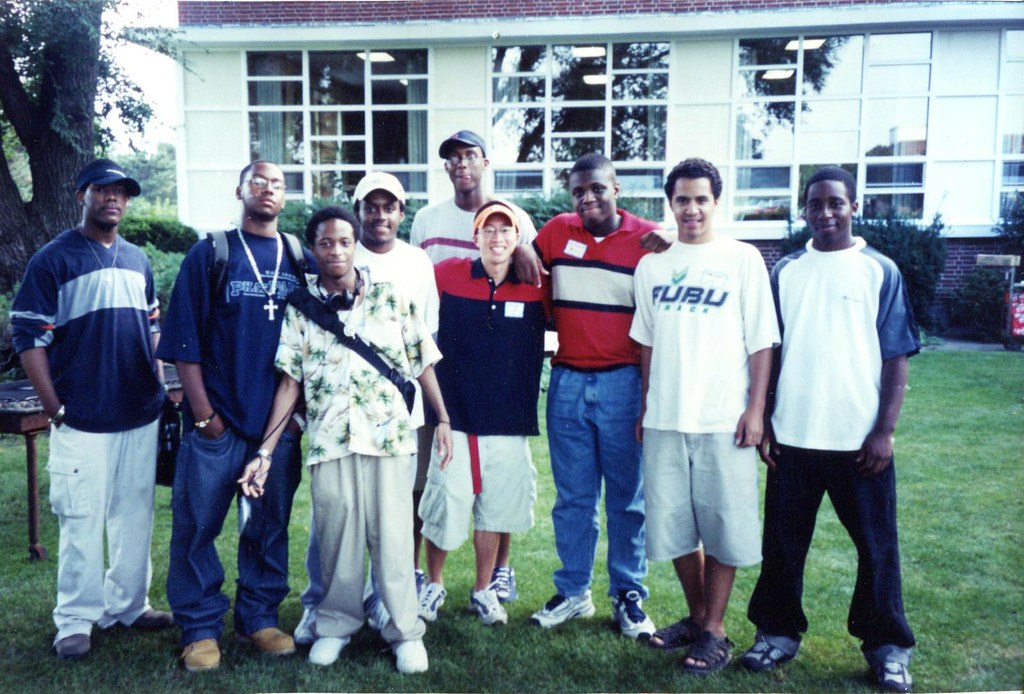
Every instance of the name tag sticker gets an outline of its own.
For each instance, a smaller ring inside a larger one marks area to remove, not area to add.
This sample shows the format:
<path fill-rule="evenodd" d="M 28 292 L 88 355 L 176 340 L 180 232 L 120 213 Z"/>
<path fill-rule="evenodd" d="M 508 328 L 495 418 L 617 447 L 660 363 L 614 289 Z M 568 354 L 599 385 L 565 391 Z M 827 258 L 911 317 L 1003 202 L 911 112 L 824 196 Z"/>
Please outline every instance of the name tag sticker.
<path fill-rule="evenodd" d="M 524 302 L 505 302 L 505 318 L 522 318 L 524 315 Z"/>
<path fill-rule="evenodd" d="M 569 239 L 564 249 L 564 253 L 568 255 L 579 259 L 583 258 L 586 251 L 586 244 L 575 240 Z"/>

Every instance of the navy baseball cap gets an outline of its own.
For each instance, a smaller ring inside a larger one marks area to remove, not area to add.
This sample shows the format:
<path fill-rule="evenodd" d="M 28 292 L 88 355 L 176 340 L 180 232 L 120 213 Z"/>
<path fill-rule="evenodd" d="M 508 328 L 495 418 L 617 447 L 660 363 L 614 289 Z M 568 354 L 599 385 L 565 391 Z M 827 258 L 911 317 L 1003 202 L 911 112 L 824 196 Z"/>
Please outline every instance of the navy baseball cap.
<path fill-rule="evenodd" d="M 451 152 L 456 146 L 464 145 L 479 147 L 486 158 L 486 150 L 484 142 L 482 138 L 474 132 L 467 130 L 460 130 L 453 134 L 441 143 L 439 150 L 439 154 L 442 159 L 446 159 L 450 156 Z"/>
<path fill-rule="evenodd" d="M 129 195 L 133 197 L 141 194 L 141 188 L 138 182 L 126 174 L 121 166 L 108 159 L 97 159 L 85 166 L 78 175 L 76 190 L 85 191 L 90 184 L 105 185 L 119 182 L 123 184 Z"/>

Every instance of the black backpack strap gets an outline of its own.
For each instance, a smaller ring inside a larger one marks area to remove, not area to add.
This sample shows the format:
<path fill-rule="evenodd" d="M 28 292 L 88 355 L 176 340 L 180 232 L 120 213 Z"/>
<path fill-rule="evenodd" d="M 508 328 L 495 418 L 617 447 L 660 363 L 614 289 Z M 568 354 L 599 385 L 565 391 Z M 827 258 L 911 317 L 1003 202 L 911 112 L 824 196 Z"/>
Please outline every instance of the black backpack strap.
<path fill-rule="evenodd" d="M 323 329 L 333 334 L 343 344 L 361 357 L 394 385 L 402 395 L 409 412 L 412 413 L 416 390 L 412 381 L 408 380 L 395 368 L 388 365 L 374 347 L 357 336 L 345 334 L 344 325 L 335 312 L 330 309 L 306 287 L 298 287 L 289 294 L 287 302 Z"/>
<path fill-rule="evenodd" d="M 307 280 L 306 276 L 310 271 L 302 246 L 299 240 L 295 235 L 285 232 L 279 232 L 284 242 L 286 250 L 293 263 L 298 273 L 299 286 L 303 287 L 307 286 Z"/>
<path fill-rule="evenodd" d="M 207 233 L 207 239 L 214 248 L 214 259 L 209 268 L 209 285 L 211 289 L 211 296 L 214 301 L 224 291 L 227 277 L 229 252 L 227 235 L 227 231 L 212 231 Z"/>

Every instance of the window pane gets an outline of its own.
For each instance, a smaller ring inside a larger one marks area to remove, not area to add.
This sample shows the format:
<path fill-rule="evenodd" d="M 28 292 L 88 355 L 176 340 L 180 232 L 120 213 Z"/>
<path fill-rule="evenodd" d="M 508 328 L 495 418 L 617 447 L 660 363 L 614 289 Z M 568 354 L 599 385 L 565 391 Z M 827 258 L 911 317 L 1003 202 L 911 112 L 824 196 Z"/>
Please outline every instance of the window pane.
<path fill-rule="evenodd" d="M 364 63 L 355 52 L 309 52 L 310 74 L 310 98 L 314 105 L 344 104 L 349 105 L 362 105 L 365 99 L 364 80 Z"/>
<path fill-rule="evenodd" d="M 1002 121 L 1003 133 L 1002 139 L 1003 145 L 1002 150 L 1004 154 L 1024 154 L 1024 96 L 1017 95 L 1002 97 L 1003 117 Z"/>
<path fill-rule="evenodd" d="M 1018 190 L 1016 191 L 1003 191 L 1000 195 L 1000 208 L 1002 217 L 1006 217 L 1012 210 L 1016 206 L 1024 204 L 1024 194 Z"/>
<path fill-rule="evenodd" d="M 302 76 L 302 65 L 301 52 L 247 52 L 247 75 L 252 76 Z"/>
<path fill-rule="evenodd" d="M 249 114 L 249 134 L 251 159 L 269 160 L 281 164 L 301 164 L 303 160 L 302 114 L 298 112 L 257 112 Z"/>
<path fill-rule="evenodd" d="M 311 122 L 312 136 L 352 136 L 365 134 L 365 120 L 363 111 L 346 111 L 342 112 L 332 111 L 321 111 L 312 113 Z"/>
<path fill-rule="evenodd" d="M 1024 185 L 1024 162 L 1008 162 L 1003 164 L 1002 175 L 1002 186 L 1020 186 Z"/>
<path fill-rule="evenodd" d="M 541 77 L 499 77 L 493 79 L 493 102 L 523 102 L 543 100 L 545 91 L 545 80 Z"/>
<path fill-rule="evenodd" d="M 802 103 L 801 117 L 802 131 L 824 131 L 850 130 L 858 128 L 860 117 L 860 102 L 855 100 L 817 100 Z"/>
<path fill-rule="evenodd" d="M 805 39 L 803 65 L 804 72 L 803 95 L 839 95 L 860 93 L 861 84 L 863 44 L 864 36 L 841 36 L 822 39 Z"/>
<path fill-rule="evenodd" d="M 366 147 L 364 141 L 346 141 L 342 142 L 312 142 L 312 164 L 317 165 L 348 164 L 363 164 L 366 160 Z"/>
<path fill-rule="evenodd" d="M 860 101 L 846 100 L 816 100 L 812 102 L 804 102 L 801 113 L 800 156 L 802 160 L 848 160 L 856 158 L 858 154 L 860 111 Z"/>
<path fill-rule="evenodd" d="M 869 165 L 866 170 L 866 178 L 865 187 L 869 188 L 886 187 L 915 187 L 919 188 L 923 186 L 923 178 L 924 164 L 892 164 L 890 165 Z"/>
<path fill-rule="evenodd" d="M 918 99 L 896 99 L 872 100 L 867 103 L 866 110 L 864 134 L 864 145 L 867 156 L 921 155 L 926 153 L 927 125 L 927 98 Z"/>
<path fill-rule="evenodd" d="M 614 100 L 623 101 L 645 99 L 666 99 L 668 94 L 668 75 L 664 73 L 656 73 L 652 74 L 640 74 L 618 75 L 613 77 L 612 95 Z"/>
<path fill-rule="evenodd" d="M 426 163 L 426 113 L 417 111 L 384 111 L 372 113 L 373 133 L 373 161 L 377 164 L 419 164 Z"/>
<path fill-rule="evenodd" d="M 796 70 L 791 68 L 745 71 L 740 73 L 743 80 L 739 82 L 740 90 L 740 96 L 790 96 L 796 94 Z"/>
<path fill-rule="evenodd" d="M 862 216 L 867 219 L 882 219 L 890 216 L 905 218 L 917 219 L 922 216 L 924 195 L 916 192 L 911 194 L 879 194 L 865 195 L 862 207 Z"/>
<path fill-rule="evenodd" d="M 546 54 L 546 46 L 497 46 L 492 49 L 492 72 L 497 73 L 536 72 L 542 70 Z"/>
<path fill-rule="evenodd" d="M 604 138 L 570 137 L 553 137 L 551 145 L 552 155 L 557 162 L 573 162 L 584 154 L 593 153 L 603 154 L 604 150 Z"/>
<path fill-rule="evenodd" d="M 668 68 L 669 48 L 669 43 L 619 43 L 613 45 L 613 67 L 617 69 Z"/>
<path fill-rule="evenodd" d="M 737 189 L 760 189 L 789 188 L 790 182 L 790 167 L 738 167 L 737 172 L 737 180 L 736 185 Z"/>
<path fill-rule="evenodd" d="M 739 195 L 734 197 L 734 221 L 743 221 L 789 220 L 790 204 L 790 199 L 788 195 L 782 196 L 753 196 Z"/>
<path fill-rule="evenodd" d="M 335 199 L 343 196 L 350 197 L 358 182 L 364 175 L 364 171 L 325 171 L 312 173 L 313 193 L 314 198 Z"/>
<path fill-rule="evenodd" d="M 298 81 L 249 81 L 248 86 L 248 97 L 250 105 L 256 105 L 297 106 L 302 104 L 302 83 Z"/>
<path fill-rule="evenodd" d="M 605 46 L 553 46 L 552 51 L 552 95 L 553 99 L 574 100 L 603 100 L 605 96 L 605 83 L 586 82 L 584 76 L 590 77 L 607 75 L 607 59 Z"/>
<path fill-rule="evenodd" d="M 618 200 L 618 207 L 626 210 L 639 217 L 660 223 L 665 218 L 665 206 L 664 197 L 632 197 L 620 196 Z"/>
<path fill-rule="evenodd" d="M 739 65 L 759 65 L 794 64 L 797 56 L 797 38 L 786 38 L 744 39 L 739 41 Z"/>
<path fill-rule="evenodd" d="M 423 50 L 389 50 L 371 52 L 371 72 L 376 75 L 381 74 L 425 74 L 427 70 L 427 52 Z"/>
<path fill-rule="evenodd" d="M 612 144 L 611 158 L 615 161 L 642 160 L 664 160 L 665 154 L 666 106 L 628 106 L 612 108 Z"/>
<path fill-rule="evenodd" d="M 539 171 L 505 171 L 497 170 L 495 174 L 495 188 L 500 193 L 509 193 L 529 191 L 543 191 L 543 173 Z"/>
<path fill-rule="evenodd" d="M 571 108 L 558 108 L 552 109 L 552 132 L 598 132 L 603 134 L 605 127 L 605 109 L 601 107 L 575 107 Z"/>
<path fill-rule="evenodd" d="M 426 193 L 426 172 L 415 172 L 405 171 L 403 172 L 394 172 L 394 175 L 399 179 L 403 186 L 404 190 L 410 193 Z"/>
<path fill-rule="evenodd" d="M 795 105 L 791 102 L 765 102 L 740 105 L 737 121 L 737 159 L 791 159 L 793 152 L 793 122 Z"/>
<path fill-rule="evenodd" d="M 372 100 L 374 105 L 390 105 L 425 104 L 427 97 L 427 80 L 423 79 L 403 79 L 383 80 L 376 79 L 372 81 Z"/>
<path fill-rule="evenodd" d="M 664 174 L 661 168 L 649 169 L 625 169 L 617 167 L 617 178 L 623 190 L 662 190 L 664 183 Z"/>
<path fill-rule="evenodd" d="M 805 201 L 804 195 L 806 186 L 811 177 L 826 165 L 820 164 L 802 165 L 799 169 L 799 177 L 797 189 L 798 193 L 798 209 L 804 209 Z M 840 164 L 839 167 L 845 170 L 856 179 L 857 173 L 857 165 L 854 163 Z M 834 165 L 830 161 L 829 166 Z"/>
<path fill-rule="evenodd" d="M 303 178 L 303 174 L 300 172 L 287 172 L 283 172 L 286 186 L 286 193 L 289 195 L 300 195 L 304 193 Z"/>
<path fill-rule="evenodd" d="M 1005 57 L 1013 59 L 1024 59 L 1024 31 L 1007 31 L 1006 35 L 1005 50 Z"/>
<path fill-rule="evenodd" d="M 870 37 L 868 56 L 869 62 L 908 62 L 918 60 L 927 60 L 931 58 L 931 33 L 916 33 L 914 34 L 877 34 Z"/>
<path fill-rule="evenodd" d="M 889 65 L 873 66 L 868 68 L 865 86 L 865 93 L 872 94 L 900 94 L 910 92 L 925 92 L 929 89 L 930 67 L 927 63 L 922 65 Z"/>
<path fill-rule="evenodd" d="M 492 126 L 493 148 L 492 157 L 495 161 L 508 162 L 541 162 L 544 158 L 544 110 L 540 108 L 528 108 L 524 109 L 501 109 L 496 112 Z"/>

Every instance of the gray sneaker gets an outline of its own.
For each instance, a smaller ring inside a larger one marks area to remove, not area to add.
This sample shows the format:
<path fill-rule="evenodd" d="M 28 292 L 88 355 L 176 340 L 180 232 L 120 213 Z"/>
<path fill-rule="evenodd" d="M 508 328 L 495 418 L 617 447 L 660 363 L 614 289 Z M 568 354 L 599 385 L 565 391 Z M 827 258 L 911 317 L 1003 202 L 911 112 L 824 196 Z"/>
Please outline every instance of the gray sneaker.
<path fill-rule="evenodd" d="M 653 622 L 645 613 L 642 608 L 642 597 L 638 590 L 631 590 L 627 591 L 620 591 L 619 595 L 611 598 L 613 618 L 618 624 L 622 635 L 628 638 L 646 640 L 655 632 L 655 627 Z"/>
<path fill-rule="evenodd" d="M 572 619 L 592 616 L 596 612 L 589 589 L 582 594 L 572 597 L 567 597 L 557 594 L 546 603 L 543 608 L 532 615 L 531 621 L 535 624 L 545 628 L 552 628 Z"/>
<path fill-rule="evenodd" d="M 440 584 L 431 582 L 427 584 L 422 593 L 419 604 L 419 616 L 426 621 L 433 622 L 438 618 L 438 611 L 445 601 L 447 593 L 446 589 Z"/>
<path fill-rule="evenodd" d="M 482 623 L 486 626 L 491 626 L 498 623 L 506 624 L 508 620 L 507 612 L 501 604 L 493 585 L 481 591 L 471 591 L 471 597 L 468 610 L 478 615 Z"/>

